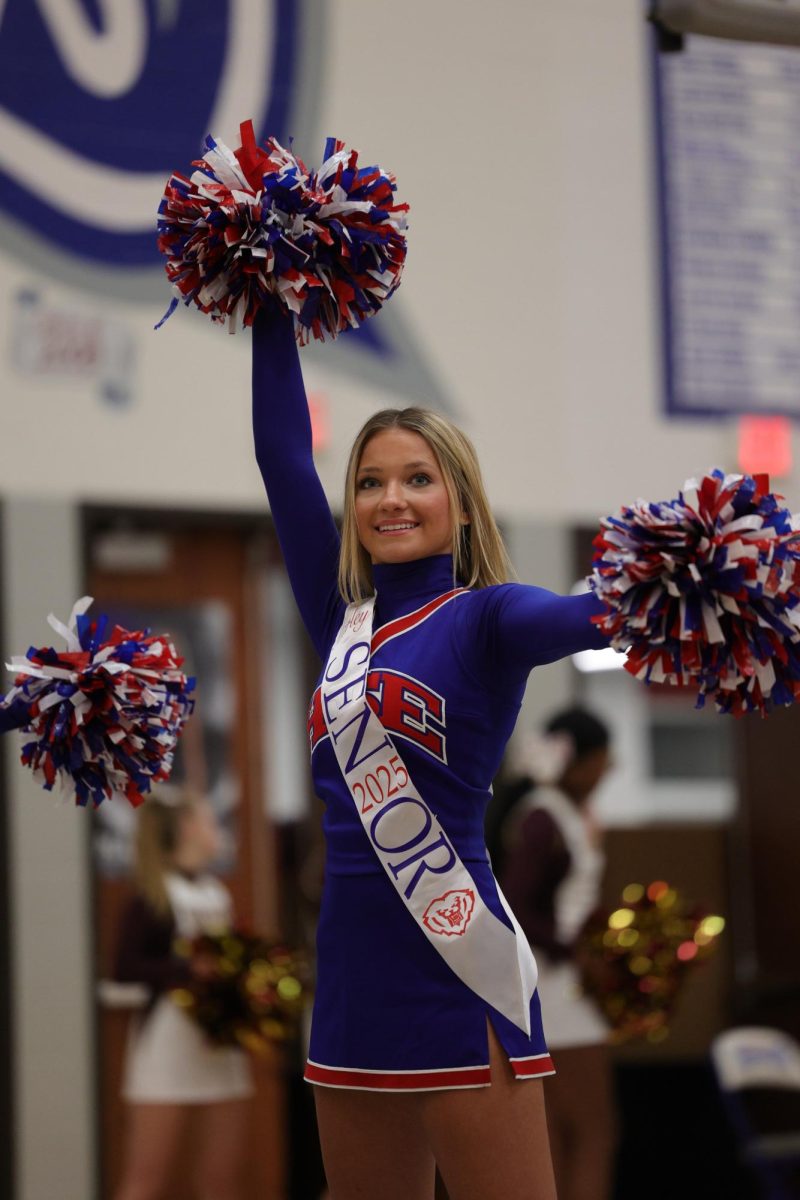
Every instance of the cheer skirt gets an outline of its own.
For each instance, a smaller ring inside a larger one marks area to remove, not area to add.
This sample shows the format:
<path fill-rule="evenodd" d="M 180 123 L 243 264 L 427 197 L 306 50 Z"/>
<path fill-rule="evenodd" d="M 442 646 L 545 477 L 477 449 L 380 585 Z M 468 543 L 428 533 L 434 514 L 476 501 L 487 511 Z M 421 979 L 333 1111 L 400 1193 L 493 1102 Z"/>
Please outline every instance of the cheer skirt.
<path fill-rule="evenodd" d="M 206 1104 L 243 1099 L 253 1095 L 254 1087 L 250 1065 L 244 1052 L 235 1046 L 215 1046 L 206 1039 L 199 1027 L 166 996 L 161 996 L 149 1015 L 134 1017 L 130 1025 L 122 1090 L 122 1098 L 132 1103 Z"/>
<path fill-rule="evenodd" d="M 594 1002 L 583 993 L 579 973 L 575 965 L 568 961 L 551 965 L 542 953 L 538 958 L 539 976 L 537 986 L 542 1008 L 543 1021 L 549 1047 L 553 1049 L 574 1048 L 591 1045 L 601 1045 L 608 1042 L 610 1030 Z"/>
<path fill-rule="evenodd" d="M 531 1038 L 478 996 L 451 970 L 415 923 L 383 872 L 373 874 L 327 875 L 317 938 L 318 976 L 305 1080 L 318 1085 L 361 1090 L 412 1092 L 489 1086 L 490 1078 L 487 1018 L 491 1023 L 518 1080 L 555 1073 L 544 1039 L 538 994 L 531 1000 Z M 503 913 L 488 861 L 466 863 L 483 898 L 499 916 Z"/>

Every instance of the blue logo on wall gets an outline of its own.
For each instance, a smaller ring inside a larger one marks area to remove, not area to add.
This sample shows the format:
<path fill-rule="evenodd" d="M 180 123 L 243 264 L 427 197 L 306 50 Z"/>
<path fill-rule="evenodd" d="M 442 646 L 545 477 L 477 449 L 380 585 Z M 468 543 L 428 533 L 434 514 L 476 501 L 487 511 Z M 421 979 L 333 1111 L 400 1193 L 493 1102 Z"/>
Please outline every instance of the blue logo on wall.
<path fill-rule="evenodd" d="M 327 44 L 323 0 L 0 0 L 0 246 L 41 274 L 53 273 L 70 286 L 146 301 L 162 311 L 169 293 L 156 243 L 156 214 L 166 180 L 172 171 L 188 173 L 192 159 L 201 157 L 206 133 L 238 146 L 239 122 L 252 117 L 258 136 L 297 137 L 300 153 L 309 164 L 318 162 L 325 134 L 343 131 L 316 129 L 317 101 Z M 352 371 L 348 348 L 356 350 L 360 375 L 380 386 L 425 396 L 430 405 L 448 407 L 440 385 L 428 368 L 394 301 L 387 312 L 341 339 L 341 348 L 324 347 L 326 365 Z M 32 236 L 20 238 L 20 225 Z"/>
<path fill-rule="evenodd" d="M 208 131 L 236 146 L 240 121 L 252 116 L 258 133 L 286 138 L 297 58 L 298 16 L 295 0 L 0 0 L 0 208 L 63 251 L 115 268 L 160 265 L 155 243 L 155 215 L 165 181 L 172 170 L 186 172 L 192 159 L 200 156 Z"/>

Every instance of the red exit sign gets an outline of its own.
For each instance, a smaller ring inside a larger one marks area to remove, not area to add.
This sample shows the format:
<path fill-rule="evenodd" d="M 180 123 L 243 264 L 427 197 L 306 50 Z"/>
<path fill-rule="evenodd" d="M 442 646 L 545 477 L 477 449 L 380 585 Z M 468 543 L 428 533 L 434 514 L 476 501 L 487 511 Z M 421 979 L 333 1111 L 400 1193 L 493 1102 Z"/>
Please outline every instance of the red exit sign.
<path fill-rule="evenodd" d="M 773 477 L 784 477 L 791 473 L 792 465 L 791 426 L 789 418 L 778 416 L 746 416 L 739 419 L 738 460 L 739 469 L 747 474 L 767 474 Z"/>

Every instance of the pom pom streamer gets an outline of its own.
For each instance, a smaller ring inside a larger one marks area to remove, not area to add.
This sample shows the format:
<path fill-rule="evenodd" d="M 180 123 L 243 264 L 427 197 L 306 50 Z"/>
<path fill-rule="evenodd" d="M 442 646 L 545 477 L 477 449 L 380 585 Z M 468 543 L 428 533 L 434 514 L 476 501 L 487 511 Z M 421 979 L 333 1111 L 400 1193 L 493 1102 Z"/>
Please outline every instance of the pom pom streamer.
<path fill-rule="evenodd" d="M 736 715 L 793 703 L 800 690 L 800 523 L 769 490 L 766 476 L 727 475 L 716 469 L 699 481 L 689 480 L 677 499 L 658 503 L 639 502 L 604 520 L 596 538 L 591 587 L 608 606 L 608 612 L 594 619 L 617 650 L 627 651 L 626 669 L 645 682 L 697 687 L 699 708 L 711 695 L 719 711 Z"/>
<path fill-rule="evenodd" d="M 195 704 L 189 695 L 196 682 L 181 672 L 182 662 L 169 638 L 113 627 L 106 641 L 108 618 L 86 616 L 92 597 L 85 597 L 76 603 L 66 626 L 51 615 L 47 622 L 66 641 L 66 650 L 29 648 L 26 656 L 12 659 L 7 668 L 16 672 L 15 685 L 4 699 L 4 704 L 28 702 L 30 715 L 23 731 L 34 736 L 23 744 L 21 760 L 50 791 L 59 780 L 63 790 L 74 791 L 76 804 L 98 806 L 106 798 L 123 797 L 137 807 L 154 782 L 166 780 L 170 775 L 176 741 Z"/>
<path fill-rule="evenodd" d="M 256 142 L 251 121 L 241 125 L 242 146 L 235 151 L 208 136 L 205 153 L 190 178 L 175 173 L 169 178 L 158 212 L 158 247 L 167 258 L 166 272 L 179 297 L 235 331 L 236 325 L 251 326 L 258 309 L 278 302 L 293 314 L 298 343 L 334 336 L 374 315 L 399 284 L 406 253 L 406 204 L 394 203 L 395 178 L 378 167 L 357 167 L 357 153 L 332 138 L 327 140 L 323 165 L 314 173 L 273 137 L 261 149 Z M 160 324 L 167 319 L 179 301 L 175 298 Z"/>

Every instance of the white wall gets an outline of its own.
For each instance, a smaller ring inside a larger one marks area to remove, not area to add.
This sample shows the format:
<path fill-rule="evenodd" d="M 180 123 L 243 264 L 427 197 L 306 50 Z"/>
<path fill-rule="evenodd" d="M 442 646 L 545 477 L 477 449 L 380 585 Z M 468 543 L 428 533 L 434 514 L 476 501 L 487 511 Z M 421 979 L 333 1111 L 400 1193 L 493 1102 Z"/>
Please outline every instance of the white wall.
<path fill-rule="evenodd" d="M 30 772 L 15 765 L 8 773 L 9 891 L 12 920 L 12 1006 L 15 1199 L 24 1200 L 88 1200 L 95 1195 L 93 986 L 91 966 L 92 932 L 89 863 L 90 813 L 43 791 Z M 15 500 L 3 506 L 3 568 L 7 638 L 21 654 L 28 645 L 46 643 L 48 610 L 65 621 L 78 594 L 79 534 L 78 513 L 54 502 Z M 20 739 L 15 734 L 5 739 L 4 752 L 16 759 Z"/>
<path fill-rule="evenodd" d="M 725 426 L 668 422 L 659 415 L 648 94 L 644 20 L 640 0 L 498 0 L 408 0 L 401 8 L 358 0 L 330 0 L 327 23 L 328 53 L 320 89 L 319 140 L 299 149 L 309 161 L 317 157 L 325 132 L 335 133 L 397 172 L 402 196 L 412 203 L 409 260 L 395 304 L 477 442 L 496 509 L 506 517 L 586 520 L 640 495 L 672 495 L 687 475 L 717 462 L 731 466 L 732 434 Z M 119 411 L 99 403 L 95 387 L 3 371 L 0 413 L 0 493 L 248 508 L 263 503 L 248 439 L 248 335 L 229 337 L 195 312 L 180 312 L 157 334 L 151 331 L 169 295 L 136 304 L 72 291 L 7 254 L 0 257 L 0 326 L 13 338 L 13 296 L 20 287 L 36 286 L 49 304 L 90 309 L 130 330 L 136 355 L 134 400 Z M 338 496 L 343 455 L 354 430 L 375 405 L 423 399 L 392 395 L 336 368 L 344 354 L 334 346 L 315 354 L 306 371 L 310 384 L 329 393 L 334 419 L 333 444 L 319 465 L 332 495 Z"/>

